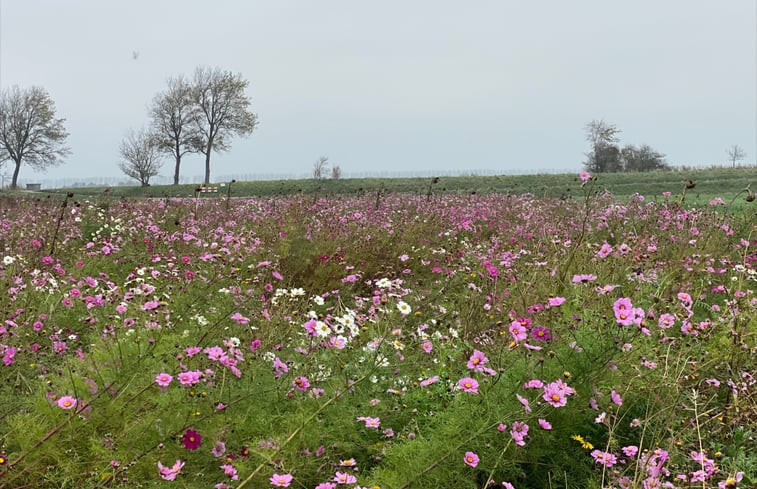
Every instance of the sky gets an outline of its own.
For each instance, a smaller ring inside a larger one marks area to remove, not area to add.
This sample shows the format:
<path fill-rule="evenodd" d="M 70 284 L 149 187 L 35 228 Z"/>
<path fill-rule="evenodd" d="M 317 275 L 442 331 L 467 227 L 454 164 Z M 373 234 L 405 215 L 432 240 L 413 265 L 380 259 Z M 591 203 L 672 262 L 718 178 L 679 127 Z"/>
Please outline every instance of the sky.
<path fill-rule="evenodd" d="M 757 161 L 757 0 L 551 0 L 525 2 L 521 0 L 384 0 L 379 3 L 355 0 L 159 0 L 0 0 L 0 88 L 42 86 L 56 103 L 57 116 L 65 118 L 71 156 L 42 175 L 22 166 L 20 181 L 123 176 L 118 167 L 118 146 L 129 130 L 148 125 L 147 107 L 153 97 L 165 88 L 168 77 L 191 74 L 200 65 L 236 72 L 250 82 L 247 92 L 260 123 L 252 136 L 234 140 L 230 151 L 211 157 L 212 180 L 248 175 L 255 178 L 308 176 L 320 155 L 341 167 L 344 176 L 488 172 L 498 174 L 580 171 L 589 146 L 585 138 L 585 124 L 600 118 L 620 129 L 620 144 L 649 144 L 675 165 L 727 164 L 726 148 L 738 143 L 745 151 L 747 164 Z M 189 155 L 182 164 L 182 178 L 201 179 L 204 169 L 203 155 Z M 173 175 L 173 162 L 167 157 L 161 176 Z"/>

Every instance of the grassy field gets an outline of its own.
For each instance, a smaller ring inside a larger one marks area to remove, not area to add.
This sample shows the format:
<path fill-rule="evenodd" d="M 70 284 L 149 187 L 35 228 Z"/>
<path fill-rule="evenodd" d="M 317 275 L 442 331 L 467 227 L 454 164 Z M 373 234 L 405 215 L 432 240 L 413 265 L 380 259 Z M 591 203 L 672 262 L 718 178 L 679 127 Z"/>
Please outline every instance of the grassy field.
<path fill-rule="evenodd" d="M 323 196 L 389 193 L 425 195 L 430 192 L 434 194 L 487 194 L 494 193 L 515 195 L 530 194 L 541 197 L 569 198 L 576 193 L 577 174 L 539 174 L 533 175 L 470 176 L 448 177 L 439 178 L 436 184 L 431 178 L 398 178 L 386 179 L 376 178 L 329 180 L 292 180 L 237 182 L 231 184 L 231 197 L 272 197 L 302 194 Z M 681 193 L 686 182 L 691 181 L 696 186 L 688 190 L 686 199 L 689 204 L 704 204 L 718 195 L 728 202 L 738 194 L 746 196 L 744 189 L 750 187 L 757 190 L 757 168 L 726 169 L 639 173 L 597 174 L 599 188 L 605 189 L 617 197 L 626 198 L 636 193 L 652 198 L 661 196 L 663 192 Z M 197 185 L 193 184 L 169 185 L 145 187 L 113 187 L 106 190 L 109 195 L 121 197 L 165 197 L 172 196 L 187 197 L 194 196 Z M 55 193 L 72 192 L 78 196 L 100 196 L 106 191 L 105 187 L 89 187 L 85 188 L 48 190 Z M 228 195 L 229 182 L 224 182 L 217 195 Z"/>

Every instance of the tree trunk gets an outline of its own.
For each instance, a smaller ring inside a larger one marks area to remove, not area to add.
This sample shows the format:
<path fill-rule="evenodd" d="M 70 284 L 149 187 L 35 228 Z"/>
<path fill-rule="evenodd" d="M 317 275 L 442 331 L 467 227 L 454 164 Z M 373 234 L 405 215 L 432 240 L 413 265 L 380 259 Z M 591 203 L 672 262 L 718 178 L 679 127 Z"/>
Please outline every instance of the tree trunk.
<path fill-rule="evenodd" d="M 21 162 L 20 160 L 16 161 L 15 160 L 16 165 L 13 173 L 11 185 L 11 189 L 16 189 L 17 187 L 17 183 L 18 175 L 20 170 Z"/>
<path fill-rule="evenodd" d="M 206 148 L 205 155 L 205 171 L 204 184 L 207 185 L 210 183 L 210 160 L 213 143 L 213 139 L 209 138 Z"/>
<path fill-rule="evenodd" d="M 177 154 L 175 160 L 175 169 L 173 185 L 178 185 L 179 183 L 179 176 L 180 170 L 181 156 Z"/>

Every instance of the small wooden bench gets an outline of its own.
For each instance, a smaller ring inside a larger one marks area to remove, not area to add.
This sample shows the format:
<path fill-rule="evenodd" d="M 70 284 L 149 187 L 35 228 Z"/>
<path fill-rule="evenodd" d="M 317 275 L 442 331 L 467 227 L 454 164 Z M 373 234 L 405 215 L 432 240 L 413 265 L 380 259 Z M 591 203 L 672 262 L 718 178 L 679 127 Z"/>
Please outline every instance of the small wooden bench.
<path fill-rule="evenodd" d="M 207 186 L 203 185 L 198 187 L 197 187 L 195 191 L 198 196 L 204 193 L 208 193 L 212 194 L 213 193 L 217 194 L 220 187 L 216 186 Z"/>

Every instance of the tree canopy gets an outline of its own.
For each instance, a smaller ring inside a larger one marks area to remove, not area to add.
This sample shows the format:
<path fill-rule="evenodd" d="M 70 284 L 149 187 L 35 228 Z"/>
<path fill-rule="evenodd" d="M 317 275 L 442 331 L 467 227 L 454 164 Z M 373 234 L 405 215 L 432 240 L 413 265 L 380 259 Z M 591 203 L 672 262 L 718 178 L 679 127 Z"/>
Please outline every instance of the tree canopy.
<path fill-rule="evenodd" d="M 14 86 L 0 93 L 0 165 L 10 160 L 15 164 L 11 184 L 11 188 L 16 188 L 21 165 L 24 164 L 43 171 L 49 167 L 62 163 L 62 159 L 71 152 L 64 144 L 68 134 L 64 127 L 65 118 L 55 118 L 55 105 L 48 93 L 41 87 L 22 88 Z"/>

